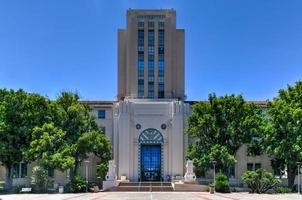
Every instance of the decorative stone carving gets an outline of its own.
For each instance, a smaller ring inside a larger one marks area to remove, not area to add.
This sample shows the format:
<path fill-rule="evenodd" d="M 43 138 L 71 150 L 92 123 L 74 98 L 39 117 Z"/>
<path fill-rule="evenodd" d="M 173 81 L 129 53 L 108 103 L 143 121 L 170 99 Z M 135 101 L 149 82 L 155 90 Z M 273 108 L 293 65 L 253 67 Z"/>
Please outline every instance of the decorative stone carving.
<path fill-rule="evenodd" d="M 117 176 L 115 172 L 116 165 L 114 164 L 114 160 L 110 160 L 108 166 L 108 171 L 106 177 L 105 177 L 107 181 L 117 180 Z"/>
<path fill-rule="evenodd" d="M 140 143 L 155 144 L 153 143 L 159 144 L 163 143 L 163 137 L 161 133 L 157 130 L 152 128 L 150 128 L 145 130 L 140 134 L 139 139 L 139 143 Z"/>
<path fill-rule="evenodd" d="M 141 125 L 140 124 L 136 124 L 136 129 L 139 129 L 137 130 L 141 129 Z"/>
<path fill-rule="evenodd" d="M 196 178 L 196 176 L 193 170 L 194 167 L 193 162 L 194 161 L 188 160 L 186 166 L 186 172 L 184 178 L 185 178 L 185 182 L 195 182 Z"/>

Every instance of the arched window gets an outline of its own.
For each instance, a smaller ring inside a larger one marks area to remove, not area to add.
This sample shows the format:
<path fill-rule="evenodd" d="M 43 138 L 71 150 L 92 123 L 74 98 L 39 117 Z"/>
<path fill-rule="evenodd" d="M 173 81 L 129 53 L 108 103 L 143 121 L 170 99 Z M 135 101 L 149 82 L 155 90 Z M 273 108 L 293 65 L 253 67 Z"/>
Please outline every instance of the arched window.
<path fill-rule="evenodd" d="M 163 137 L 161 133 L 157 130 L 152 128 L 150 128 L 145 130 L 140 134 L 139 139 L 139 143 L 144 144 L 159 144 L 163 143 Z"/>

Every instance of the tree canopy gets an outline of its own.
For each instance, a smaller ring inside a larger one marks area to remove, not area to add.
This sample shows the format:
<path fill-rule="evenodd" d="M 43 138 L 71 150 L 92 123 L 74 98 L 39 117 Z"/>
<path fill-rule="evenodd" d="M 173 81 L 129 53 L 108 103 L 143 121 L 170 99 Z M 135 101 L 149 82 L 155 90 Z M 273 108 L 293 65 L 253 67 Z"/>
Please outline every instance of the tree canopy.
<path fill-rule="evenodd" d="M 31 93 L 27 93 L 22 90 L 13 91 L 13 90 L 0 89 L 0 149 L 0 161 L 6 169 L 6 187 L 10 189 L 12 182 L 12 166 L 20 161 L 24 160 L 22 152 L 27 149 L 31 140 L 31 135 L 32 131 L 35 126 L 39 126 L 48 121 L 49 121 L 48 114 L 48 100 L 44 97 L 37 94 Z"/>
<path fill-rule="evenodd" d="M 53 118 L 52 123 L 47 123 L 40 127 L 36 127 L 33 132 L 33 139 L 30 144 L 30 148 L 25 153 L 27 159 L 31 161 L 38 160 L 42 166 L 49 168 L 55 168 L 62 171 L 71 168 L 71 176 L 74 176 L 78 167 L 79 163 L 88 158 L 89 154 L 91 153 L 100 158 L 102 162 L 107 162 L 111 157 L 111 148 L 110 141 L 98 126 L 94 117 L 88 112 L 91 110 L 88 106 L 81 103 L 77 94 L 67 92 L 63 92 L 56 101 L 52 102 L 51 109 Z"/>
<path fill-rule="evenodd" d="M 279 95 L 271 101 L 268 105 L 268 109 L 267 113 L 268 117 L 268 121 L 265 133 L 264 140 L 265 145 L 267 153 L 279 160 L 279 162 L 287 164 L 288 184 L 291 188 L 294 183 L 295 176 L 297 169 L 297 162 L 302 160 L 302 82 L 299 81 L 293 86 L 288 85 L 287 89 L 283 89 L 279 90 Z"/>
<path fill-rule="evenodd" d="M 78 95 L 70 92 L 62 92 L 56 100 L 52 101 L 45 97 L 34 93 L 27 93 L 22 90 L 12 90 L 0 89 L 0 162 L 6 169 L 6 188 L 10 188 L 12 184 L 12 169 L 13 165 L 24 161 L 29 162 L 36 161 L 45 168 L 51 168 L 58 169 L 62 171 L 71 168 L 71 175 L 74 175 L 80 162 L 87 158 L 91 153 L 100 158 L 101 162 L 107 162 L 111 156 L 111 150 L 110 141 L 98 126 L 94 116 L 90 112 L 91 110 L 89 106 L 81 103 Z"/>
<path fill-rule="evenodd" d="M 209 169 L 211 165 L 210 160 L 216 161 L 221 170 L 226 171 L 228 167 L 235 162 L 235 155 L 240 146 L 246 143 L 249 143 L 253 137 L 259 135 L 263 121 L 258 112 L 258 108 L 254 104 L 245 102 L 242 96 L 229 95 L 218 97 L 214 94 L 210 94 L 207 102 L 198 102 L 193 105 L 192 113 L 188 121 L 189 123 L 187 131 L 188 134 L 193 137 L 193 143 L 189 149 L 189 158 L 194 160 L 197 167 Z"/>

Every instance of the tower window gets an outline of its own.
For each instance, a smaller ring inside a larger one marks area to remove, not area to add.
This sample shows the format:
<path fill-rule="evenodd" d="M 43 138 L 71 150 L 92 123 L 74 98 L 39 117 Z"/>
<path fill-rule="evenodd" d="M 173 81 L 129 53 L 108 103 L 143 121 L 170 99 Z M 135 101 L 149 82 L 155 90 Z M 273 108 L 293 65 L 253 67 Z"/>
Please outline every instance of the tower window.
<path fill-rule="evenodd" d="M 143 21 L 139 21 L 138 24 L 138 29 L 144 29 L 144 22 Z"/>
<path fill-rule="evenodd" d="M 153 29 L 154 27 L 154 22 L 153 21 L 149 21 L 148 23 L 148 27 L 149 29 Z"/>
<path fill-rule="evenodd" d="M 165 23 L 163 21 L 159 21 L 158 24 L 158 28 L 160 29 L 164 29 Z"/>
<path fill-rule="evenodd" d="M 105 119 L 105 110 L 98 110 L 98 119 Z"/>

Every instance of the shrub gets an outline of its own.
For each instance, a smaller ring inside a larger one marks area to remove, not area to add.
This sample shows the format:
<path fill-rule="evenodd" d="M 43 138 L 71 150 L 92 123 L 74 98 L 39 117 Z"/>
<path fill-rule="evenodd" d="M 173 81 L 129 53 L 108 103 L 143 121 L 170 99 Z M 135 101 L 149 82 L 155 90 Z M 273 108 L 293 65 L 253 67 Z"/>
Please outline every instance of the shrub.
<path fill-rule="evenodd" d="M 227 176 L 222 173 L 218 173 L 215 178 L 215 191 L 220 192 L 229 192 L 229 183 L 227 177 Z"/>
<path fill-rule="evenodd" d="M 77 175 L 78 176 L 74 176 L 70 183 L 70 192 L 76 193 L 81 192 L 85 192 L 88 186 L 85 179 L 81 176 Z"/>
<path fill-rule="evenodd" d="M 273 189 L 276 185 L 280 183 L 281 181 L 273 176 L 272 173 L 266 172 L 268 171 L 261 169 L 259 169 L 255 171 L 247 171 L 243 174 L 242 179 L 245 184 L 251 189 L 250 193 L 264 193 L 270 189 Z"/>
<path fill-rule="evenodd" d="M 97 177 L 101 179 L 102 180 L 104 180 L 108 170 L 108 166 L 104 163 L 101 163 L 97 165 Z"/>
<path fill-rule="evenodd" d="M 43 167 L 39 166 L 35 166 L 32 171 L 31 181 L 32 183 L 33 184 L 37 186 L 38 193 L 39 192 L 45 191 L 46 188 L 45 188 L 48 182 L 48 174 L 46 170 Z"/>
<path fill-rule="evenodd" d="M 274 187 L 274 191 L 277 193 L 292 193 L 293 191 L 291 188 L 282 186 L 276 186 L 278 187 Z"/>
<path fill-rule="evenodd" d="M 4 181 L 0 181 L 0 191 L 3 190 L 4 190 L 5 182 Z"/>

